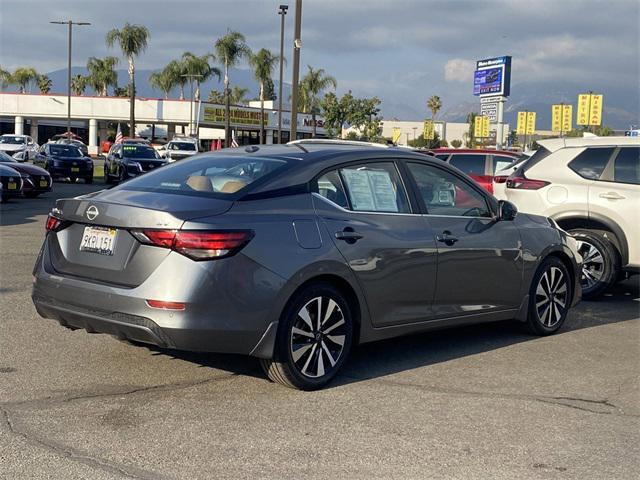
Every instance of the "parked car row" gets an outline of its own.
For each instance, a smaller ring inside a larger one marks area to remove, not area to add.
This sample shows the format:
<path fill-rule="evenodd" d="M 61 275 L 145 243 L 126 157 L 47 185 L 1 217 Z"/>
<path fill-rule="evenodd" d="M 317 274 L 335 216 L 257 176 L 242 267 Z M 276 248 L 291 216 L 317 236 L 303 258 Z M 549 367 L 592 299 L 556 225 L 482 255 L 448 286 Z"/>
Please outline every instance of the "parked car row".
<path fill-rule="evenodd" d="M 2 185 L 0 188 L 0 197 L 3 203 L 10 198 L 22 196 L 33 198 L 52 189 L 52 179 L 49 172 L 37 166 L 26 163 L 21 163 L 1 150 L 0 153 L 0 182 Z"/>

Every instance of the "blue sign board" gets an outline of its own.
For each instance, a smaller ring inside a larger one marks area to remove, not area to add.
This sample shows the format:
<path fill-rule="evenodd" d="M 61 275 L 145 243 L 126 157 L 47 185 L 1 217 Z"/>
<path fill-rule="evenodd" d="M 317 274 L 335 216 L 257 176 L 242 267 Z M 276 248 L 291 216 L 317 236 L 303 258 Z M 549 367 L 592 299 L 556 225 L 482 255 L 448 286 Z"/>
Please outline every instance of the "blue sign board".
<path fill-rule="evenodd" d="M 474 83 L 473 94 L 477 96 L 486 96 L 490 95 L 509 96 L 510 92 L 511 60 L 511 56 L 505 56 L 482 60 L 478 61 L 476 67 L 474 74 Z"/>

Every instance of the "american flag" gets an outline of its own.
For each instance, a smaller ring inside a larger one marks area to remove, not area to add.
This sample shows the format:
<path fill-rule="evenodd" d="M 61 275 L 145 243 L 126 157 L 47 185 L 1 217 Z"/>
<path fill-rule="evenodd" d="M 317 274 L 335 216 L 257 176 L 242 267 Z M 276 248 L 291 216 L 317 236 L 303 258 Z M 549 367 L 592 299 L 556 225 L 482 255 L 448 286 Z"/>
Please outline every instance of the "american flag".
<path fill-rule="evenodd" d="M 239 145 L 236 139 L 235 135 L 235 131 L 232 130 L 232 137 L 231 146 L 232 148 L 236 148 L 240 146 Z"/>
<path fill-rule="evenodd" d="M 115 144 L 118 144 L 122 142 L 123 141 L 123 137 L 120 125 L 120 123 L 118 123 L 116 136 L 115 139 Z"/>

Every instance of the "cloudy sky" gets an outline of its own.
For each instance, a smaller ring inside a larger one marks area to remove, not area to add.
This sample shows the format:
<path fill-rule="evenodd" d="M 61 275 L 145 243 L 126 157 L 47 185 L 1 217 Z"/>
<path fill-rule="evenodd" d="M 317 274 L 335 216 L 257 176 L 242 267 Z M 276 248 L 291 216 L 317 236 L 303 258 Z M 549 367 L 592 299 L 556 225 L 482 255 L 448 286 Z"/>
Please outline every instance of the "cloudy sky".
<path fill-rule="evenodd" d="M 605 122 L 607 113 L 619 129 L 639 119 L 640 5 L 639 0 L 473 0 L 303 0 L 302 64 L 323 68 L 337 78 L 340 93 L 350 89 L 358 96 L 380 96 L 384 118 L 419 119 L 426 116 L 425 100 L 435 93 L 443 99 L 445 114 L 478 102 L 471 96 L 473 67 L 477 59 L 503 55 L 513 55 L 512 104 L 519 106 L 567 101 L 575 103 L 576 94 L 591 89 L 605 95 Z M 126 21 L 147 25 L 151 32 L 150 46 L 137 64 L 142 70 L 159 68 L 186 50 L 198 53 L 211 52 L 214 40 L 230 29 L 244 33 L 252 49 L 264 47 L 277 51 L 279 47 L 279 19 L 277 11 L 279 3 L 289 3 L 291 8 L 286 20 L 286 56 L 291 57 L 294 0 L 176 0 L 169 2 L 158 0 L 64 0 L 48 1 L 26 0 L 0 0 L 0 66 L 6 70 L 29 64 L 42 73 L 66 67 L 66 31 L 64 27 L 48 24 L 50 20 L 71 18 L 91 22 L 93 26 L 77 28 L 74 32 L 74 65 L 84 65 L 88 56 L 102 56 L 117 53 L 106 48 L 103 37 L 110 28 L 122 26 Z M 291 60 L 285 77 L 290 79 Z"/>

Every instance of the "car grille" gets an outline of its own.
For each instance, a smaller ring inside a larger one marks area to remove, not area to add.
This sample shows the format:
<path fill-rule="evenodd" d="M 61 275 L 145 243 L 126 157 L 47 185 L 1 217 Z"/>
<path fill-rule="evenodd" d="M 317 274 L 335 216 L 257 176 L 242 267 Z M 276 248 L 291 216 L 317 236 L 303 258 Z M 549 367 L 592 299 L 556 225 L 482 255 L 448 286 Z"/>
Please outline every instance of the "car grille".
<path fill-rule="evenodd" d="M 138 161 L 143 171 L 148 172 L 146 171 L 154 170 L 158 168 L 164 164 L 157 162 L 150 162 Z"/>

